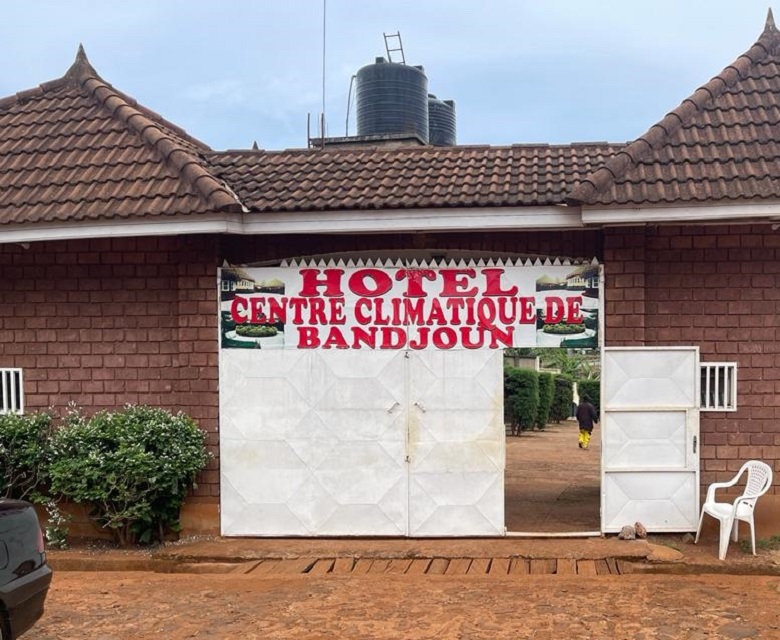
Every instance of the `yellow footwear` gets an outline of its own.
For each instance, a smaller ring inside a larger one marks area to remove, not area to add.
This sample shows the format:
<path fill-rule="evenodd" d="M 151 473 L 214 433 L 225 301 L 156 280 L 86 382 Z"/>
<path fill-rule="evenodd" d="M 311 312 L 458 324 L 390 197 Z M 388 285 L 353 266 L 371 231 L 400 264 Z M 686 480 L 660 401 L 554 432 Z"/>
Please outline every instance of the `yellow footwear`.
<path fill-rule="evenodd" d="M 583 449 L 587 449 L 591 438 L 591 434 L 587 431 L 583 430 L 581 432 L 582 442 L 583 440 L 582 445 L 581 445 Z"/>

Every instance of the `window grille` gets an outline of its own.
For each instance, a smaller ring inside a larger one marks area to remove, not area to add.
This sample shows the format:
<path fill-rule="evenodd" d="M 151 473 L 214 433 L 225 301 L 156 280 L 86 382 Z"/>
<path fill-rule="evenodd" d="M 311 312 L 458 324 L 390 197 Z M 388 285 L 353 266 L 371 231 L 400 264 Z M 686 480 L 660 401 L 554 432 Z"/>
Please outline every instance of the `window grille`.
<path fill-rule="evenodd" d="M 737 394 L 736 390 L 737 380 L 737 363 L 701 363 L 701 399 L 700 406 L 701 410 L 722 411 L 736 411 Z"/>
<path fill-rule="evenodd" d="M 23 413 L 24 409 L 23 396 L 23 384 L 22 369 L 0 368 L 0 414 L 11 413 Z"/>

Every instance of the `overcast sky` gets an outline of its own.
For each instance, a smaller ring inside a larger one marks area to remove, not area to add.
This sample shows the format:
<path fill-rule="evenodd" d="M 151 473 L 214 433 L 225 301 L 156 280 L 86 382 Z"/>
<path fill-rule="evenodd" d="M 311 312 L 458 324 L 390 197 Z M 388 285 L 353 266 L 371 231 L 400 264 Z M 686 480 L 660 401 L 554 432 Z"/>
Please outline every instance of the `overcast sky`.
<path fill-rule="evenodd" d="M 750 47 L 762 31 L 768 6 L 764 0 L 659 1 L 591 0 L 327 0 L 326 109 L 329 136 L 344 135 L 349 76 L 384 53 L 383 33 L 401 32 L 407 63 L 424 65 L 432 94 L 456 101 L 458 144 L 566 143 L 576 141 L 625 141 L 635 138 Z M 315 118 L 322 109 L 322 0 L 135 0 L 128 2 L 49 0 L 4 0 L 0 33 L 5 59 L 0 76 L 0 98 L 63 75 L 73 60 L 80 41 L 101 77 L 216 149 L 247 148 L 256 139 L 263 149 L 305 147 L 307 112 Z"/>

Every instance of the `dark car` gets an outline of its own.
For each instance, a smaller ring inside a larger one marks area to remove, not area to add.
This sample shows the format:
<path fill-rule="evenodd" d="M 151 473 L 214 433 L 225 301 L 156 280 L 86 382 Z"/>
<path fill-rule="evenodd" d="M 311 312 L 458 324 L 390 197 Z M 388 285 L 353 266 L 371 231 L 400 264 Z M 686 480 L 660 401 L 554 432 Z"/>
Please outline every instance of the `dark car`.
<path fill-rule="evenodd" d="M 51 580 L 51 569 L 47 566 L 42 533 L 35 510 L 28 502 L 0 498 L 0 640 L 13 640 L 29 629 L 43 615 L 44 603 Z"/>

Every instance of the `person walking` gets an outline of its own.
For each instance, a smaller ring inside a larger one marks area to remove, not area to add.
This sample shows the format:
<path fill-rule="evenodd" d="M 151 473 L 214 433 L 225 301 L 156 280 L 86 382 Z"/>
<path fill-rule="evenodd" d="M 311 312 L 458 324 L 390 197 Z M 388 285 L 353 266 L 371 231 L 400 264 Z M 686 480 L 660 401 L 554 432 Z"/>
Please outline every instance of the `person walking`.
<path fill-rule="evenodd" d="M 576 416 L 579 426 L 579 448 L 587 449 L 589 444 L 594 426 L 599 420 L 598 413 L 587 395 L 583 395 L 581 401 L 576 410 Z"/>

